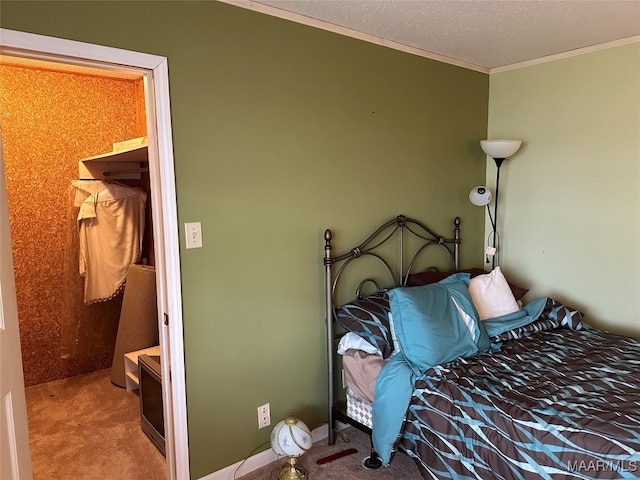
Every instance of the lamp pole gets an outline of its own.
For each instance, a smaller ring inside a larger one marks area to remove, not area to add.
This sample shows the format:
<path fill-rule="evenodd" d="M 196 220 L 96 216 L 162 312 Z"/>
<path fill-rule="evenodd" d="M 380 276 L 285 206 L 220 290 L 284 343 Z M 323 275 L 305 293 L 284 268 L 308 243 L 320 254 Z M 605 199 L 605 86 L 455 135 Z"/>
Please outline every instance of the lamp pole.
<path fill-rule="evenodd" d="M 500 169 L 503 162 L 509 157 L 517 152 L 522 144 L 522 140 L 481 140 L 480 142 L 483 152 L 494 160 L 497 168 L 496 179 L 496 190 L 494 204 L 494 216 L 491 220 L 493 229 L 492 242 L 493 251 L 492 268 L 493 270 L 496 264 L 497 242 L 498 209 Z M 491 218 L 490 208 L 487 202 L 487 209 Z"/>
<path fill-rule="evenodd" d="M 499 185 L 500 173 L 500 169 L 503 162 L 506 158 L 494 158 L 495 163 L 497 168 L 496 183 L 496 192 L 494 204 L 493 228 L 492 245 L 494 249 L 494 253 L 492 259 L 492 271 L 495 267 L 495 262 L 497 251 L 497 233 L 498 211 Z"/>

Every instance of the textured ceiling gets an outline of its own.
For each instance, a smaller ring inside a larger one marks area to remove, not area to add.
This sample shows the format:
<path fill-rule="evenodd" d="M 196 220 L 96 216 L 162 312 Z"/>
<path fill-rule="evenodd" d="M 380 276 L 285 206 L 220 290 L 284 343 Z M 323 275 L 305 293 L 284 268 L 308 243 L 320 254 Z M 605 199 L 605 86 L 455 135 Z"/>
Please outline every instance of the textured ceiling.
<path fill-rule="evenodd" d="M 598 46 L 616 41 L 637 41 L 640 34 L 640 0 L 359 0 L 221 0 L 235 5 L 256 10 L 397 48 L 409 47 L 411 51 L 483 71 L 566 53 L 578 49 Z"/>

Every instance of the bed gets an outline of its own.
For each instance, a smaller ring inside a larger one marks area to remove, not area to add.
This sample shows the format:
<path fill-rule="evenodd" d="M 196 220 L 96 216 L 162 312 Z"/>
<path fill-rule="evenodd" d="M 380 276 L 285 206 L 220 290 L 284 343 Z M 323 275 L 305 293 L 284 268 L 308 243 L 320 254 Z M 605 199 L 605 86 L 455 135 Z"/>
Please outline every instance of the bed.
<path fill-rule="evenodd" d="M 444 237 L 417 220 L 401 215 L 378 226 L 365 241 L 339 255 L 333 253 L 333 231 L 325 231 L 324 261 L 326 288 L 329 413 L 329 443 L 334 444 L 340 424 L 350 424 L 372 435 L 372 452 L 363 462 L 368 469 L 391 465 L 396 452 L 402 451 L 414 459 L 424 479 L 605 479 L 640 478 L 640 340 L 591 328 L 584 320 L 582 313 L 549 297 L 522 302 L 527 290 L 507 280 L 499 267 L 487 272 L 483 268 L 459 269 L 460 219 L 455 218 L 452 233 Z"/>

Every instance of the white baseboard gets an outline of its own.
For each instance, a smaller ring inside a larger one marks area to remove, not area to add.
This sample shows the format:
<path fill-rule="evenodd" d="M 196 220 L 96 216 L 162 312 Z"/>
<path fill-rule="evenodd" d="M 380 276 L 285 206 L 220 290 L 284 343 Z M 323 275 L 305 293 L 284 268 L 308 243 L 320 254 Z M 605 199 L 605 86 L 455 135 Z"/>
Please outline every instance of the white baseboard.
<path fill-rule="evenodd" d="M 260 468 L 274 461 L 278 458 L 274 451 L 269 448 L 269 449 L 247 458 L 245 461 L 241 461 L 203 477 L 199 480 L 233 480 L 244 475 Z"/>
<path fill-rule="evenodd" d="M 233 480 L 249 473 L 271 463 L 279 458 L 272 449 L 268 449 L 239 462 L 200 478 L 199 480 Z M 328 437 L 328 425 L 324 424 L 316 428 L 312 431 L 313 442 L 315 443 Z M 339 423 L 341 430 L 349 425 L 343 425 Z"/>

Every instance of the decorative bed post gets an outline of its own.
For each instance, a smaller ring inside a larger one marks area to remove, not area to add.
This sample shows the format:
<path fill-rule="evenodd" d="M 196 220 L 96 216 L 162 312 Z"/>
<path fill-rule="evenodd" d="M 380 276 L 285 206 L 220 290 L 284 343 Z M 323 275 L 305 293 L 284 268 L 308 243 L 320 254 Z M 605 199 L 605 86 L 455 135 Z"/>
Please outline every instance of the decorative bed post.
<path fill-rule="evenodd" d="M 332 248 L 331 243 L 332 236 L 331 232 L 328 228 L 324 233 L 325 245 L 325 253 L 324 260 L 326 288 L 326 315 L 327 337 L 327 356 L 328 378 L 328 443 L 332 446 L 335 442 L 335 422 L 333 414 L 334 398 L 334 368 L 333 345 L 333 313 L 334 307 L 331 293 L 332 289 L 332 265 L 333 261 L 331 257 Z"/>

